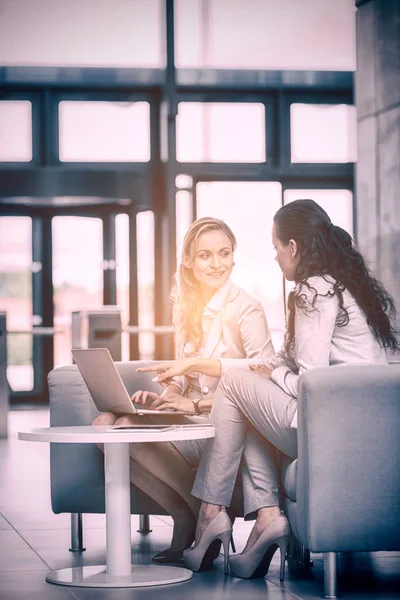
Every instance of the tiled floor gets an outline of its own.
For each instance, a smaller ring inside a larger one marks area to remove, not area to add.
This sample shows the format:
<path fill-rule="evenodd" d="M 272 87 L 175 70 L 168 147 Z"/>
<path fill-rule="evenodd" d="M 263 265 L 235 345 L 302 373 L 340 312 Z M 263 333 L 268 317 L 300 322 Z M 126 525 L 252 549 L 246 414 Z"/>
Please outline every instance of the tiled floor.
<path fill-rule="evenodd" d="M 25 410 L 9 412 L 9 438 L 0 440 L 0 600 L 65 600 L 73 598 L 80 600 L 179 599 L 241 600 L 267 598 L 271 600 L 307 600 L 322 597 L 322 556 L 313 554 L 314 567 L 308 571 L 291 564 L 286 570 L 286 581 L 281 584 L 279 580 L 278 556 L 274 559 L 266 579 L 242 580 L 223 575 L 223 557 L 217 560 L 213 572 L 195 573 L 191 580 L 184 583 L 160 587 L 127 589 L 94 589 L 74 587 L 69 588 L 46 583 L 45 576 L 48 570 L 71 566 L 105 564 L 105 515 L 84 515 L 84 542 L 87 549 L 84 553 L 69 553 L 70 515 L 53 515 L 50 506 L 49 473 L 49 444 L 24 442 L 17 439 L 17 432 L 48 425 L 48 410 Z M 377 553 L 339 557 L 340 589 L 344 600 L 400 600 L 400 553 Z M 150 556 L 168 545 L 171 533 L 170 519 L 166 517 L 151 517 L 152 533 L 145 536 L 137 533 L 138 517 L 132 517 L 132 560 L 143 564 L 150 563 Z M 238 550 L 242 548 L 251 525 L 238 520 L 235 524 L 235 539 Z"/>

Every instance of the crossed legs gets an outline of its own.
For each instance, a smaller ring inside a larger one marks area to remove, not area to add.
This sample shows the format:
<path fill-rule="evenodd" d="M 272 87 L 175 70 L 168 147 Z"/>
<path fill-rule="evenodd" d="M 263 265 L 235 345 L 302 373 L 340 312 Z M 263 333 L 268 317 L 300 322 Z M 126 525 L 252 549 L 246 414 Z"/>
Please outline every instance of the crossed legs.
<path fill-rule="evenodd" d="M 223 377 L 215 395 L 211 417 L 212 422 L 216 429 L 215 437 L 207 442 L 200 463 L 192 493 L 202 501 L 196 535 L 196 543 L 208 524 L 222 506 L 229 506 L 237 471 L 243 454 L 246 467 L 243 480 L 245 516 L 257 512 L 256 522 L 248 543 L 249 548 L 259 535 L 279 513 L 279 501 L 277 479 L 276 449 L 292 457 L 297 456 L 297 437 L 296 430 L 290 427 L 296 408 L 296 401 L 275 384 L 261 375 L 244 369 L 230 371 Z"/>

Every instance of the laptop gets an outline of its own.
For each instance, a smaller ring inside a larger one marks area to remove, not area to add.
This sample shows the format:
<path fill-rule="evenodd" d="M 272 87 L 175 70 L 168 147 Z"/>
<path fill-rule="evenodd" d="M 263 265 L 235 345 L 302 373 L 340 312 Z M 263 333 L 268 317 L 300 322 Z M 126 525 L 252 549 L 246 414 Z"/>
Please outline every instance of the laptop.
<path fill-rule="evenodd" d="M 133 403 L 109 353 L 108 349 L 101 348 L 73 349 L 72 354 L 96 406 L 100 412 L 111 412 L 115 414 L 135 414 L 143 416 L 151 416 L 151 423 L 183 423 L 183 416 L 191 414 L 169 410 L 159 411 L 141 408 L 137 409 Z"/>

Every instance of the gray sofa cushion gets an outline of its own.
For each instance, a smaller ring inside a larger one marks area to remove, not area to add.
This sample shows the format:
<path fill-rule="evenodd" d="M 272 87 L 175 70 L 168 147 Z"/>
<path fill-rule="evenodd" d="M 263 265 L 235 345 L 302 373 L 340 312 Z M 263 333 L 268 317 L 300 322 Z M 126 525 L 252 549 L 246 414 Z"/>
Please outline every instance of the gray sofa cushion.
<path fill-rule="evenodd" d="M 50 450 L 51 499 L 53 511 L 57 513 L 66 512 L 103 513 L 105 509 L 103 455 L 95 444 L 61 444 L 51 443 Z M 50 426 L 90 425 L 95 417 L 99 414 L 76 365 L 58 367 L 49 373 L 48 380 L 50 399 Z M 130 394 L 139 389 L 160 390 L 159 386 L 151 381 L 153 374 L 136 374 L 136 367 L 149 363 L 132 362 L 115 364 Z M 136 514 L 167 514 L 161 507 L 144 493 L 132 486 L 131 501 L 131 513 Z"/>
<path fill-rule="evenodd" d="M 297 523 L 299 539 L 310 551 L 321 552 L 400 550 L 400 368 L 396 365 L 348 365 L 314 369 L 301 376 L 299 386 L 297 490 Z"/>

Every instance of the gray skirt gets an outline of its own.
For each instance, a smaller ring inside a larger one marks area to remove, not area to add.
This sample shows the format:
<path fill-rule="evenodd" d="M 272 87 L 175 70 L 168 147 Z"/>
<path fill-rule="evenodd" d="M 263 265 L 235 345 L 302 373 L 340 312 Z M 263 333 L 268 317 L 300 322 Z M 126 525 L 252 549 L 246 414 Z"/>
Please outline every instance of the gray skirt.
<path fill-rule="evenodd" d="M 172 442 L 169 442 L 181 455 L 187 463 L 190 468 L 197 468 L 200 462 L 201 457 L 208 439 L 198 439 L 196 440 L 188 440 Z M 210 416 L 207 412 L 203 414 L 190 417 L 192 416 L 185 416 L 184 421 L 186 423 L 194 423 L 199 424 L 203 423 L 208 424 L 210 421 Z"/>

